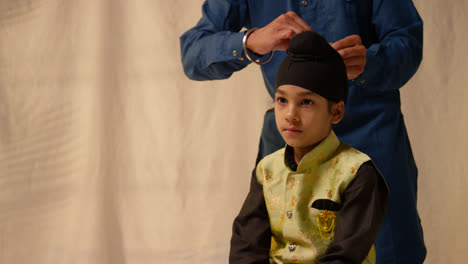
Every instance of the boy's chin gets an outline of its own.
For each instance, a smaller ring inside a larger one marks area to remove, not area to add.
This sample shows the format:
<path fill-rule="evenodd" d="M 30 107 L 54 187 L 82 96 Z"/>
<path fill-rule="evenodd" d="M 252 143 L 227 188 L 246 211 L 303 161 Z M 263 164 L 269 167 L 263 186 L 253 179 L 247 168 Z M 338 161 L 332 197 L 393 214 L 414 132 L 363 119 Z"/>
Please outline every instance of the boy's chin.
<path fill-rule="evenodd" d="M 305 144 L 304 142 L 300 142 L 291 140 L 290 141 L 286 141 L 286 143 L 290 146 L 294 148 L 307 148 L 311 146 L 312 145 L 314 144 Z"/>
<path fill-rule="evenodd" d="M 313 143 L 301 141 L 295 140 L 285 140 L 286 144 L 294 148 L 295 149 L 301 149 L 303 150 L 312 149 L 318 144 L 317 142 Z"/>

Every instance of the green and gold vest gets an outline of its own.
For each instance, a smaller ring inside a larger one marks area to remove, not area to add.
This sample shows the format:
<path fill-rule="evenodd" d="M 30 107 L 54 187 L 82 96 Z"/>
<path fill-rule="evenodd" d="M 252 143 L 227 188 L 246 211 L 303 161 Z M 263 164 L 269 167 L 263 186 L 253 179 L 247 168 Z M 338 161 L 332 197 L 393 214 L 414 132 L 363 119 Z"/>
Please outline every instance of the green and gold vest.
<path fill-rule="evenodd" d="M 362 164 L 370 159 L 367 155 L 339 141 L 332 130 L 329 136 L 325 139 L 311 151 L 305 155 L 299 164 L 296 171 L 292 171 L 285 163 L 285 148 L 269 155 L 260 161 L 257 167 L 257 179 L 263 186 L 263 190 L 270 221 L 272 236 L 270 252 L 270 263 L 315 263 L 324 253 L 333 240 L 336 217 L 339 211 L 320 210 L 312 207 L 313 202 L 321 199 L 330 200 L 338 204 L 342 204 L 341 198 L 342 194 Z M 373 246 L 363 263 L 370 264 L 375 262 L 375 252 Z"/>

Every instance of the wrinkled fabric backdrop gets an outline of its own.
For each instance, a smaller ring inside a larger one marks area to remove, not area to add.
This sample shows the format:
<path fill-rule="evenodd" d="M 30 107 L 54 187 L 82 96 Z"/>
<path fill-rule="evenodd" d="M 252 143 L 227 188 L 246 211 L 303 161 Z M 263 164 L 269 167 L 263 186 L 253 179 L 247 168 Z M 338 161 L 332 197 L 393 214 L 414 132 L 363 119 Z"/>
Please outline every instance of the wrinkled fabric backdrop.
<path fill-rule="evenodd" d="M 100 0 L 0 0 L 0 263 L 40 264 L 61 263 L 227 263 L 231 224 L 246 195 L 257 151 L 263 113 L 271 104 L 257 66 L 251 65 L 228 80 L 201 82 L 190 81 L 184 76 L 180 60 L 178 37 L 200 19 L 202 1 Z M 468 142 L 466 136 L 468 107 L 467 48 L 468 1 L 414 0 L 425 23 L 424 58 L 418 73 L 401 91 L 402 106 L 419 171 L 419 208 L 428 250 L 427 263 L 462 263 L 468 259 L 468 216 L 466 201 Z"/>

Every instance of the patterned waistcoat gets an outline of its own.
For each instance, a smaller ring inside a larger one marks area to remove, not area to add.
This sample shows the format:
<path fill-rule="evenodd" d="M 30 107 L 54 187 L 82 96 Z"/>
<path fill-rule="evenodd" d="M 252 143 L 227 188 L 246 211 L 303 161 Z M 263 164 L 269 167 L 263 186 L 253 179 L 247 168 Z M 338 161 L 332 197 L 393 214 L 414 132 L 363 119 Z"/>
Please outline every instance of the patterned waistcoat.
<path fill-rule="evenodd" d="M 270 251 L 270 263 L 313 263 L 323 255 L 333 239 L 336 216 L 340 212 L 333 208 L 326 210 L 313 209 L 312 204 L 320 199 L 331 200 L 342 205 L 341 197 L 344 190 L 351 181 L 362 164 L 371 159 L 366 155 L 339 141 L 332 130 L 329 136 L 311 151 L 305 155 L 299 164 L 296 171 L 292 171 L 285 163 L 285 148 L 265 157 L 257 166 L 257 179 L 263 186 L 263 190 L 270 221 L 272 236 L 272 241 Z M 373 246 L 363 263 L 375 263 L 375 252 Z"/>

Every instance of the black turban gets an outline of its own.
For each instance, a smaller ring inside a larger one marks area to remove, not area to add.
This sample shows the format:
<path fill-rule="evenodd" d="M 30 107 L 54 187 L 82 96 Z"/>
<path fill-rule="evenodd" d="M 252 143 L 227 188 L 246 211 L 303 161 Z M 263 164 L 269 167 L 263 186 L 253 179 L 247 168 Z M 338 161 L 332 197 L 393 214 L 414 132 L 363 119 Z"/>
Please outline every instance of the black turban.
<path fill-rule="evenodd" d="M 321 35 L 312 31 L 307 31 L 293 37 L 290 42 L 287 52 L 287 56 L 281 64 L 276 75 L 276 88 L 286 84 L 295 85 L 306 89 L 318 94 L 327 99 L 337 102 L 342 101 L 346 102 L 348 94 L 348 82 L 346 70 L 344 63 L 340 55 L 329 44 Z"/>

